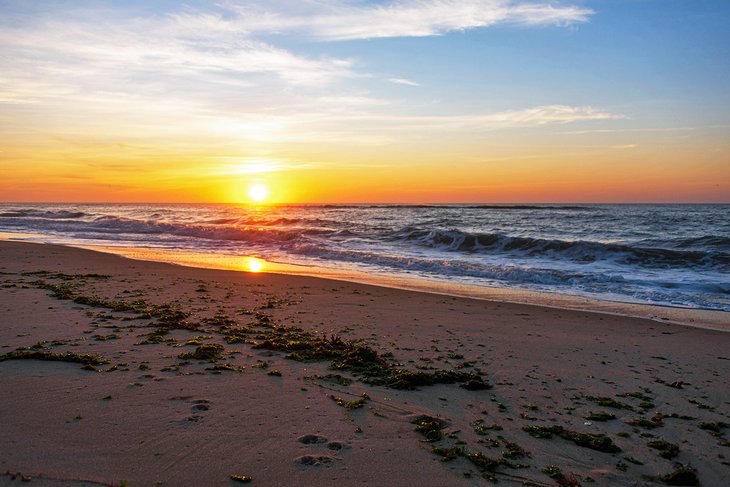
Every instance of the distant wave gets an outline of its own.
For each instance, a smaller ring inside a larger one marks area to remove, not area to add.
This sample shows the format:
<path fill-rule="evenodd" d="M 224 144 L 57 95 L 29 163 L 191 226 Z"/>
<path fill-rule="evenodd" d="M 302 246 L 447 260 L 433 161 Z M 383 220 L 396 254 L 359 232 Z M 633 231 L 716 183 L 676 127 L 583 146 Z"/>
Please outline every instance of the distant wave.
<path fill-rule="evenodd" d="M 457 205 L 438 205 L 406 204 L 396 205 L 392 204 L 372 205 L 324 205 L 318 206 L 319 208 L 336 209 L 452 209 L 456 210 L 463 209 L 511 210 L 563 210 L 586 211 L 592 211 L 597 209 L 591 206 L 565 205 L 488 205 L 477 204 Z"/>
<path fill-rule="evenodd" d="M 699 237 L 678 239 L 669 241 L 672 245 L 678 248 L 697 248 L 717 250 L 730 253 L 730 238 L 721 236 L 711 235 L 707 235 Z"/>
<path fill-rule="evenodd" d="M 56 211 L 43 211 L 31 209 L 27 209 L 25 210 L 20 210 L 4 212 L 0 213 L 0 217 L 9 218 L 36 218 L 59 219 L 77 219 L 88 215 L 83 212 L 73 212 L 64 210 Z"/>

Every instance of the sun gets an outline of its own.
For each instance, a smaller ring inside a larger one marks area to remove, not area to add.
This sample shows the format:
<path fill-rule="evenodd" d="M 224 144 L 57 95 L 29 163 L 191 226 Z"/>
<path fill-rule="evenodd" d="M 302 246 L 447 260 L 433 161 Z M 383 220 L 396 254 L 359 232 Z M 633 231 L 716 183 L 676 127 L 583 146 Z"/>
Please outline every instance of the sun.
<path fill-rule="evenodd" d="M 249 272 L 255 273 L 259 273 L 263 270 L 265 261 L 261 259 L 254 257 L 247 258 L 246 266 Z"/>
<path fill-rule="evenodd" d="M 248 195 L 251 201 L 255 202 L 260 203 L 265 201 L 269 195 L 269 191 L 268 188 L 260 184 L 256 184 L 249 187 L 248 191 Z"/>

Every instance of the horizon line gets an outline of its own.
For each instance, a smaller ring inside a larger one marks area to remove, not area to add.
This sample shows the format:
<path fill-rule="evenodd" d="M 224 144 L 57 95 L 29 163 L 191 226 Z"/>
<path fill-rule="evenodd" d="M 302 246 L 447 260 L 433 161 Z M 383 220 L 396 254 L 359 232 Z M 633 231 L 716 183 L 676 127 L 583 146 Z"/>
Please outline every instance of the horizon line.
<path fill-rule="evenodd" d="M 284 202 L 270 203 L 228 202 L 204 202 L 200 201 L 194 202 L 132 201 L 0 201 L 0 204 L 26 204 L 30 205 L 47 204 L 90 205 L 192 205 L 226 205 L 264 207 L 289 206 L 511 206 L 518 206 L 559 205 L 563 206 L 570 205 L 576 206 L 583 205 L 730 205 L 730 200 L 723 202 L 696 201 L 684 202 L 632 202 L 622 201 L 600 202 L 559 202 L 555 201 L 535 202 L 425 202 L 418 203 L 408 202 L 312 202 L 288 203 Z"/>

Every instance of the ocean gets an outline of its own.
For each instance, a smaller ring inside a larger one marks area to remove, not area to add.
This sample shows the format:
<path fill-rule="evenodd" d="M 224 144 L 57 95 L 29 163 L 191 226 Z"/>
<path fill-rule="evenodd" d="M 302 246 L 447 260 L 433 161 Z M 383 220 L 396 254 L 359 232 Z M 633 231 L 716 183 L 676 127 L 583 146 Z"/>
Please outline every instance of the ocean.
<path fill-rule="evenodd" d="M 34 240 L 71 245 L 142 248 L 163 251 L 184 251 L 225 256 L 254 256 L 268 261 L 330 269 L 351 270 L 367 274 L 585 296 L 602 300 L 730 311 L 730 205 L 316 205 L 255 207 L 228 205 L 110 204 L 35 204 L 1 203 L 0 208 L 0 232 L 37 234 Z"/>

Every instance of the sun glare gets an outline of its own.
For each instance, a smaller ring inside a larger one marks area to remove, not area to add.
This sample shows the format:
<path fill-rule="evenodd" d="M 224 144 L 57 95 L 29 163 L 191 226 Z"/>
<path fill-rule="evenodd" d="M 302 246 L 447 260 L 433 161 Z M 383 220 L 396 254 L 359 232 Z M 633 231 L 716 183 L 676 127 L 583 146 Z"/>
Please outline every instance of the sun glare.
<path fill-rule="evenodd" d="M 269 190 L 263 185 L 258 184 L 251 186 L 248 190 L 248 195 L 251 201 L 259 203 L 265 201 L 269 194 Z"/>
<path fill-rule="evenodd" d="M 249 272 L 257 273 L 262 271 L 264 266 L 264 260 L 254 257 L 248 257 L 246 264 Z"/>

